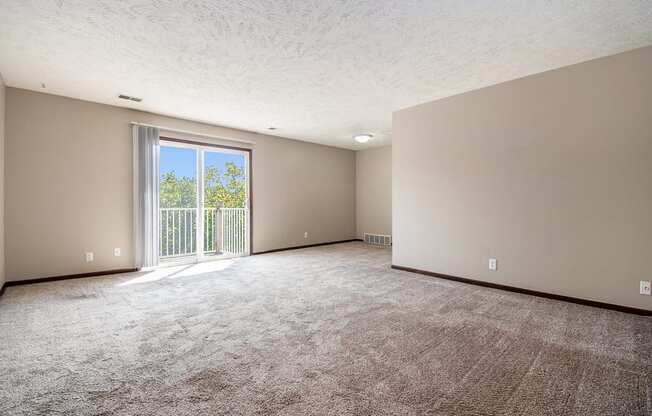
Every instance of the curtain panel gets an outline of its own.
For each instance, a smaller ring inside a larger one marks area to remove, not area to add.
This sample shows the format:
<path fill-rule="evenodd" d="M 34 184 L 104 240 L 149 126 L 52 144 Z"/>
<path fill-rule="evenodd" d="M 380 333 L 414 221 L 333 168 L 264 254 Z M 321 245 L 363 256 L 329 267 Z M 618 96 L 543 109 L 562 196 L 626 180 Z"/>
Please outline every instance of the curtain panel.
<path fill-rule="evenodd" d="M 149 268 L 157 266 L 159 261 L 159 232 L 158 228 L 159 218 L 159 168 L 160 148 L 159 129 L 154 127 L 133 125 L 134 153 L 134 216 L 135 238 L 135 262 L 137 268 Z"/>

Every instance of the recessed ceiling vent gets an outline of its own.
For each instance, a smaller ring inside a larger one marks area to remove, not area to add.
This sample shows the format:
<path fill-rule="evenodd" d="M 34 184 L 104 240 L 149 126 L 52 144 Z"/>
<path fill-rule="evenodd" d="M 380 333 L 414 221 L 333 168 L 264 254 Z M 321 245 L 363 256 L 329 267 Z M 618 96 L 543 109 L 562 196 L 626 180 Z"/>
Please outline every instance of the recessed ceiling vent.
<path fill-rule="evenodd" d="M 387 235 L 372 234 L 368 233 L 364 233 L 364 242 L 371 245 L 378 246 L 391 246 L 392 242 L 391 236 Z"/>
<path fill-rule="evenodd" d="M 142 98 L 135 97 L 122 94 L 121 93 L 118 97 L 118 98 L 126 100 L 128 100 L 136 102 L 141 102 L 142 100 Z"/>

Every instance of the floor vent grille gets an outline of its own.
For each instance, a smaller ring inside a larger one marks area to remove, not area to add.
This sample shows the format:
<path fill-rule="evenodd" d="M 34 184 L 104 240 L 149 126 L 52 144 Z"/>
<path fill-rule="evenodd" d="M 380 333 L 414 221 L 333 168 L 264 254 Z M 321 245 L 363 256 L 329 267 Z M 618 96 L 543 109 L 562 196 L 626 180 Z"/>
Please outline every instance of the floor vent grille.
<path fill-rule="evenodd" d="M 364 242 L 371 245 L 380 246 L 391 246 L 392 242 L 391 236 L 387 235 L 372 234 L 368 233 L 364 233 Z"/>

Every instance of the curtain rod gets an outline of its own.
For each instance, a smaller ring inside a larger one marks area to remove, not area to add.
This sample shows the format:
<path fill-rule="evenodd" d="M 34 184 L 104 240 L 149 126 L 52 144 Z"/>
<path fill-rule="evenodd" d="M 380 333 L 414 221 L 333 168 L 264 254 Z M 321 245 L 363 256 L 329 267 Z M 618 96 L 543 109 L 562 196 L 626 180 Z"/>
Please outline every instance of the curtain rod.
<path fill-rule="evenodd" d="M 227 141 L 237 142 L 249 144 L 255 144 L 254 142 L 246 140 L 239 139 L 229 138 L 213 135 L 185 130 L 178 129 L 155 125 L 131 121 L 130 124 L 135 125 L 147 127 L 152 127 L 157 128 L 161 130 L 173 132 L 177 133 L 186 134 L 203 137 L 210 138 Z"/>

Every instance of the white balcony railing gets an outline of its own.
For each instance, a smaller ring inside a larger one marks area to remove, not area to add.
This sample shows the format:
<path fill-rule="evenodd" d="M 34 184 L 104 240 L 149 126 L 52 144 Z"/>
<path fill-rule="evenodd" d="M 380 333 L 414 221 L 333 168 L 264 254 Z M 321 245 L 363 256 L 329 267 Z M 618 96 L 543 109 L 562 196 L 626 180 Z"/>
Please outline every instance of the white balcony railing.
<path fill-rule="evenodd" d="M 245 253 L 248 242 L 247 228 L 248 220 L 248 210 L 244 208 L 203 208 L 203 249 L 204 255 L 217 255 L 221 254 L 236 255 Z M 159 214 L 159 232 L 160 240 L 159 257 L 163 259 L 177 257 L 193 256 L 197 254 L 197 208 L 161 208 Z"/>
<path fill-rule="evenodd" d="M 248 210 L 244 208 L 220 208 L 221 218 L 221 252 L 228 254 L 240 254 L 246 252 L 246 248 L 248 239 L 247 231 L 248 215 Z"/>

